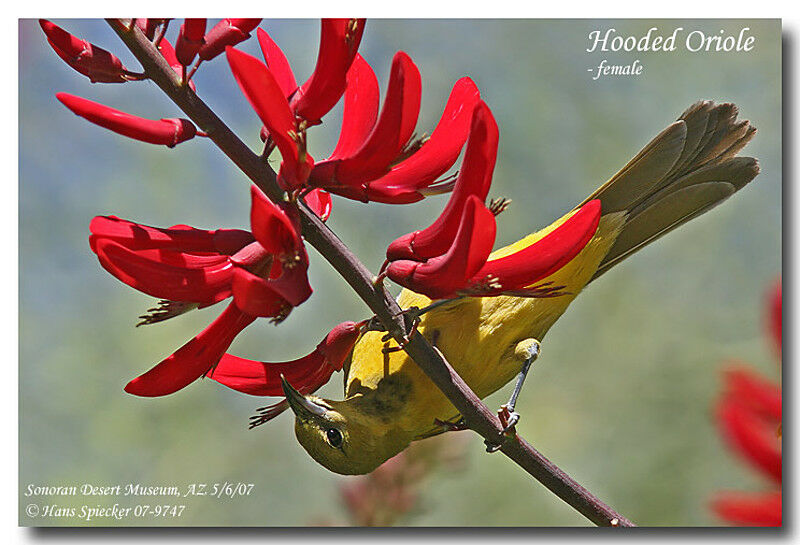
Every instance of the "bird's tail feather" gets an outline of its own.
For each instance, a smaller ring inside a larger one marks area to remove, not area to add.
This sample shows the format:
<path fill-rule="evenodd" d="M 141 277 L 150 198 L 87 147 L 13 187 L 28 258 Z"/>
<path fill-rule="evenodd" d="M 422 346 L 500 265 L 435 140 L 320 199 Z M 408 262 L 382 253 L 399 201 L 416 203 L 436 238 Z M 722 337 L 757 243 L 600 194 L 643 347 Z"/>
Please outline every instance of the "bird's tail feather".
<path fill-rule="evenodd" d="M 688 108 L 678 120 L 663 131 L 621 170 L 583 202 L 595 199 L 601 199 L 604 214 L 627 211 L 627 219 L 617 239 L 602 261 L 592 279 L 596 279 L 610 268 L 641 248 L 682 224 L 712 208 L 743 187 L 759 173 L 759 167 L 756 158 L 734 156 L 751 140 L 757 130 L 746 121 L 737 121 L 738 108 L 730 103 L 716 105 L 710 101 L 701 101 Z"/>

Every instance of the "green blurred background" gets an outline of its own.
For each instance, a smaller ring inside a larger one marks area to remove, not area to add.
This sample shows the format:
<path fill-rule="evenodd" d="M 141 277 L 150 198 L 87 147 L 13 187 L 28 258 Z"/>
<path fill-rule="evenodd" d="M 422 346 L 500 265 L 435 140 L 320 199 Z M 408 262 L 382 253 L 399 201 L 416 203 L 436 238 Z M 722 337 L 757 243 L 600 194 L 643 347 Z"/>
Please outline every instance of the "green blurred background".
<path fill-rule="evenodd" d="M 646 143 L 696 100 L 734 101 L 760 131 L 744 153 L 760 158 L 762 174 L 725 204 L 659 241 L 592 285 L 552 330 L 519 403 L 521 434 L 596 495 L 640 525 L 716 525 L 705 504 L 720 489 L 756 490 L 766 485 L 726 449 L 714 426 L 711 407 L 720 389 L 719 369 L 724 360 L 738 357 L 776 380 L 780 371 L 763 333 L 764 295 L 781 269 L 781 32 L 779 21 L 621 21 L 369 20 L 360 50 L 385 86 L 392 54 L 402 48 L 417 62 L 424 82 L 420 132 L 433 129 L 453 81 L 465 74 L 473 77 L 501 127 L 501 142 L 491 195 L 514 199 L 499 223 L 498 245 L 506 244 L 559 217 L 625 164 Z M 93 85 L 63 64 L 47 44 L 36 20 L 20 21 L 20 367 L 20 507 L 26 485 L 122 484 L 255 483 L 251 497 L 226 500 L 187 497 L 181 519 L 127 519 L 128 524 L 285 526 L 348 521 L 337 490 L 348 479 L 328 472 L 310 459 L 295 440 L 289 415 L 249 432 L 246 423 L 255 408 L 272 402 L 239 394 L 211 382 L 198 382 L 168 398 L 144 399 L 124 394 L 123 386 L 191 338 L 218 314 L 220 307 L 195 312 L 160 325 L 134 329 L 137 316 L 154 302 L 104 273 L 87 245 L 88 225 L 94 215 L 113 214 L 153 226 L 248 227 L 248 181 L 209 141 L 199 138 L 170 150 L 124 139 L 75 117 L 53 98 L 58 91 L 74 93 L 147 118 L 181 116 L 153 84 Z M 472 434 L 466 443 L 466 468 L 456 472 L 440 471 L 426 481 L 416 508 L 403 522 L 410 525 L 588 525 L 582 518 L 502 455 L 486 455 L 480 438 Z M 368 317 L 367 309 L 323 259 L 311 249 L 311 281 L 316 294 L 277 328 L 260 320 L 236 339 L 232 353 L 277 362 L 306 354 L 338 321 Z M 399 235 L 428 224 L 444 204 L 442 197 L 409 206 L 365 205 L 336 198 L 330 225 L 373 271 L 379 267 L 386 245 Z M 750 53 L 586 53 L 588 32 L 613 27 L 622 35 L 643 35 L 652 26 L 730 34 L 749 26 L 757 41 Z M 253 147 L 260 149 L 259 124 L 221 57 L 201 68 L 195 79 L 200 96 Z M 261 22 L 285 51 L 300 82 L 311 72 L 316 56 L 319 22 L 310 20 Z M 139 66 L 103 21 L 55 20 L 57 24 L 118 54 L 131 70 Z M 310 133 L 311 153 L 320 160 L 333 148 L 342 106 Z M 592 79 L 587 71 L 605 58 L 612 64 L 642 63 L 642 76 Z M 133 504 L 128 498 L 51 498 L 61 506 Z M 80 524 L 78 520 L 32 519 L 20 512 L 23 525 Z M 328 397 L 342 396 L 338 374 L 321 392 Z M 486 401 L 498 407 L 510 392 L 503 390 Z M 239 47 L 256 55 L 255 37 Z M 173 41 L 179 24 L 173 24 L 167 37 Z"/>

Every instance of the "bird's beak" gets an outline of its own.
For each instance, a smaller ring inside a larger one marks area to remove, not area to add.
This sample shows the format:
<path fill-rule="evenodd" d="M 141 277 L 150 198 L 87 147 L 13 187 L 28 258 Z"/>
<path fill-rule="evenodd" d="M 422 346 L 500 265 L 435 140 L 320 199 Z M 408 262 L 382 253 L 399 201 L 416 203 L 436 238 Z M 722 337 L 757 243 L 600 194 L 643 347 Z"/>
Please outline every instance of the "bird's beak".
<path fill-rule="evenodd" d="M 290 407 L 297 417 L 307 419 L 313 416 L 323 416 L 328 410 L 324 407 L 315 403 L 307 398 L 293 387 L 289 383 L 281 373 L 282 388 Z"/>

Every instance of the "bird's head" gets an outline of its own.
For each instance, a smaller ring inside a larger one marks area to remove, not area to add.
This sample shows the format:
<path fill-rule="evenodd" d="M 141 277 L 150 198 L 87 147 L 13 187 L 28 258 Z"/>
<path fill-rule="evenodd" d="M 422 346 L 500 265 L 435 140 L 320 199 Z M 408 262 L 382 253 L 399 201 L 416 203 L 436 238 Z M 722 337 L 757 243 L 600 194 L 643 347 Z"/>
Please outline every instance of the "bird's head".
<path fill-rule="evenodd" d="M 362 411 L 357 403 L 345 401 L 332 401 L 309 395 L 302 395 L 283 378 L 283 389 L 290 407 L 295 415 L 295 433 L 298 440 L 305 450 L 319 463 L 333 472 L 346 475 L 354 475 L 370 473 L 384 462 L 402 450 L 409 444 L 410 440 L 390 429 L 379 419 Z"/>

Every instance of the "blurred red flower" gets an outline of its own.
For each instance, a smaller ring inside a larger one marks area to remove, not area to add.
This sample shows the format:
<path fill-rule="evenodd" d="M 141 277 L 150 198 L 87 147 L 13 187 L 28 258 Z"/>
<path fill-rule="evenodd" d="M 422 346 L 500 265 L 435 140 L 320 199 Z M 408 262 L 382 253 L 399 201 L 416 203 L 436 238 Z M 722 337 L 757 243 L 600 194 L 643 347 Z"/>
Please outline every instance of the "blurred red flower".
<path fill-rule="evenodd" d="M 782 396 L 780 385 L 772 383 L 741 364 L 735 363 L 726 366 L 723 371 L 724 388 L 722 396 L 717 402 L 715 414 L 718 426 L 725 441 L 734 452 L 778 488 L 761 492 L 724 491 L 719 493 L 712 499 L 710 506 L 717 516 L 729 523 L 742 526 L 782 526 L 782 449 L 781 442 Z M 768 317 L 768 330 L 780 353 L 782 315 L 781 286 L 780 281 L 769 296 Z"/>

